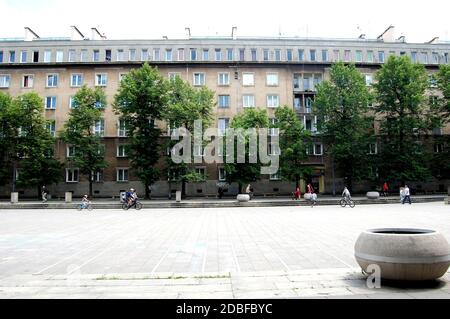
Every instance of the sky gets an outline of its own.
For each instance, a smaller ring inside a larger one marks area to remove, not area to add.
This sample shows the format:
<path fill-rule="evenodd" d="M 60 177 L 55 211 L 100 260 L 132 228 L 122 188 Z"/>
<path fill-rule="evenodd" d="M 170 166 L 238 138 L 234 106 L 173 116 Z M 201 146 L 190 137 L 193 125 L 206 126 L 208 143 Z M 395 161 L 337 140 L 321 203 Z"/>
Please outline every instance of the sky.
<path fill-rule="evenodd" d="M 0 0 L 0 38 L 24 37 L 24 26 L 31 27 L 40 37 L 70 37 L 70 25 L 76 25 L 86 37 L 91 37 L 91 27 L 96 27 L 110 39 L 159 39 L 165 36 L 179 39 L 185 37 L 185 27 L 189 27 L 193 36 L 230 36 L 233 25 L 237 28 L 237 36 L 243 36 L 352 38 L 356 38 L 363 32 L 367 38 L 376 38 L 390 25 L 394 25 L 396 38 L 404 34 L 407 42 L 414 43 L 426 42 L 437 36 L 444 41 L 450 41 L 450 1 L 446 0 L 425 1 L 411 0 L 307 0 L 220 0 L 159 0 L 155 1 L 147 0 L 71 0 Z"/>

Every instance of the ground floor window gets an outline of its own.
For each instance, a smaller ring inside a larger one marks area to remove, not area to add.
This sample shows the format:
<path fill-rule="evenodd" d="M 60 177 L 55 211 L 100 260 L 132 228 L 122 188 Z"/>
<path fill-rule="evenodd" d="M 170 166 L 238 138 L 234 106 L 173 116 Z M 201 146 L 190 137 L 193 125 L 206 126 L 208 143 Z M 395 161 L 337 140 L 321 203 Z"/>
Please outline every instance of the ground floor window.
<path fill-rule="evenodd" d="M 117 182 L 127 182 L 129 179 L 129 172 L 128 168 L 118 168 L 117 171 Z"/>
<path fill-rule="evenodd" d="M 70 183 L 74 183 L 79 182 L 79 170 L 77 169 L 66 169 L 66 182 Z"/>

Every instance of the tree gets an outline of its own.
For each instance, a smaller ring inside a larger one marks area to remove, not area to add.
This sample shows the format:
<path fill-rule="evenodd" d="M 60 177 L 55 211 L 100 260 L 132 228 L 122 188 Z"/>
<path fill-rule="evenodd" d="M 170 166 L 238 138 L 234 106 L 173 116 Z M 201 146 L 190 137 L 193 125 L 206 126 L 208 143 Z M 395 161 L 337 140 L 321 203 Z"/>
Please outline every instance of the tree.
<path fill-rule="evenodd" d="M 443 117 L 445 123 L 450 123 L 450 65 L 446 64 L 441 64 L 439 70 L 439 71 L 436 75 L 437 85 L 439 89 L 443 96 L 439 99 L 439 107 L 440 105 L 439 111 Z"/>
<path fill-rule="evenodd" d="M 17 179 L 17 186 L 22 187 L 35 187 L 37 191 L 37 196 L 39 199 L 42 185 L 49 185 L 58 182 L 61 178 L 63 165 L 59 161 L 54 158 L 54 150 L 55 140 L 51 135 L 46 126 L 49 122 L 43 117 L 43 100 L 35 93 L 28 93 L 17 97 L 14 101 L 16 111 L 19 118 L 20 131 L 15 142 L 15 152 L 20 155 L 19 168 L 20 166 L 20 172 Z"/>
<path fill-rule="evenodd" d="M 194 130 L 194 122 L 201 119 L 201 126 L 202 130 L 210 126 L 212 122 L 213 108 L 215 104 L 214 99 L 214 92 L 205 87 L 198 88 L 194 88 L 187 82 L 176 76 L 170 83 L 170 94 L 168 106 L 164 111 L 163 119 L 169 124 L 171 129 L 184 128 L 193 134 Z M 167 171 L 169 178 L 169 183 L 173 180 L 181 182 L 182 186 L 182 196 L 186 196 L 186 183 L 191 182 L 198 182 L 203 180 L 205 176 L 201 176 L 194 171 L 192 166 L 187 163 L 174 163 L 169 156 L 167 159 Z M 171 149 L 177 142 L 169 140 L 166 146 Z"/>
<path fill-rule="evenodd" d="M 425 180 L 431 175 L 427 166 L 429 162 L 429 155 L 422 144 L 421 138 L 428 128 L 427 120 L 425 116 L 425 92 L 428 86 L 428 77 L 423 65 L 412 63 L 409 57 L 405 56 L 397 57 L 391 56 L 388 60 L 376 74 L 374 87 L 377 101 L 375 108 L 376 113 L 381 116 L 380 125 L 380 131 L 383 144 L 382 145 L 379 173 L 382 178 L 388 180 L 399 180 L 403 185 L 406 181 Z"/>
<path fill-rule="evenodd" d="M 309 132 L 304 129 L 295 112 L 288 105 L 277 109 L 275 112 L 276 124 L 273 126 L 277 128 L 280 136 L 280 148 L 281 152 L 280 157 L 280 169 L 282 179 L 289 181 L 294 181 L 297 187 L 299 187 L 300 178 L 304 178 L 305 174 L 310 174 L 311 170 L 306 166 L 304 164 L 308 157 L 306 153 L 306 143 L 310 136 Z"/>
<path fill-rule="evenodd" d="M 155 125 L 155 121 L 161 119 L 169 99 L 169 86 L 166 80 L 161 76 L 156 68 L 150 67 L 146 62 L 141 68 L 130 71 L 122 80 L 118 92 L 115 96 L 114 107 L 117 114 L 120 114 L 120 119 L 124 122 L 128 138 L 127 152 L 130 159 L 132 168 L 135 170 L 137 176 L 143 183 L 145 187 L 145 197 L 150 198 L 150 186 L 159 179 L 160 173 L 156 166 L 160 157 L 160 140 L 161 132 L 159 128 Z"/>
<path fill-rule="evenodd" d="M 347 187 L 352 191 L 352 185 L 354 180 L 368 179 L 371 171 L 368 165 L 369 144 L 373 142 L 373 134 L 372 127 L 373 119 L 367 115 L 369 102 L 371 97 L 365 82 L 364 76 L 352 65 L 347 66 L 342 63 L 337 63 L 332 66 L 330 73 L 330 80 L 317 84 L 317 94 L 315 99 L 314 106 L 317 110 L 318 120 L 318 129 L 325 144 L 325 153 L 329 154 L 337 169 L 341 171 L 347 183 Z"/>
<path fill-rule="evenodd" d="M 234 158 L 233 163 L 227 163 L 223 166 L 226 172 L 226 179 L 228 183 L 237 182 L 239 188 L 239 192 L 243 191 L 242 186 L 250 182 L 254 182 L 261 178 L 261 163 L 258 156 L 258 161 L 255 163 L 250 163 L 249 156 L 250 155 L 249 148 L 250 140 L 249 136 L 244 136 L 242 137 L 245 141 L 245 163 L 239 163 L 237 157 L 237 143 L 234 143 Z M 236 115 L 229 126 L 234 129 L 241 129 L 245 130 L 250 129 L 269 128 L 269 121 L 266 109 L 260 109 L 252 108 L 250 109 L 245 109 L 243 113 Z M 237 136 L 234 141 L 238 140 Z M 227 156 L 226 152 L 223 153 Z"/>
<path fill-rule="evenodd" d="M 95 125 L 101 123 L 103 110 L 106 104 L 106 98 L 105 94 L 101 88 L 92 89 L 84 86 L 74 95 L 74 102 L 75 106 L 71 109 L 68 121 L 65 123 L 64 130 L 61 134 L 61 138 L 68 146 L 73 148 L 74 152 L 68 160 L 68 164 L 79 169 L 80 174 L 88 177 L 89 185 L 89 196 L 93 196 L 92 187 L 94 173 L 102 170 L 107 167 L 107 163 L 104 158 L 105 149 L 101 139 L 102 131 L 95 132 Z"/>
<path fill-rule="evenodd" d="M 12 99 L 10 95 L 0 92 L 0 185 L 6 184 L 10 179 L 10 172 L 13 150 L 14 142 L 17 135 L 18 120 L 18 116 L 12 112 Z"/>

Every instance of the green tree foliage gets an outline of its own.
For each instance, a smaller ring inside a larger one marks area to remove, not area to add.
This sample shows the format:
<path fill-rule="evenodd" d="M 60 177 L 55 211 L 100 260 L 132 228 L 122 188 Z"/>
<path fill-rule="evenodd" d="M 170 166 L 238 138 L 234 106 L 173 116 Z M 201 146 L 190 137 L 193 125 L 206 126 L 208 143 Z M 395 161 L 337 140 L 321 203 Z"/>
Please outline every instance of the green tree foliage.
<path fill-rule="evenodd" d="M 425 180 L 430 177 L 428 168 L 429 154 L 424 147 L 421 137 L 427 132 L 429 125 L 425 115 L 425 92 L 428 86 L 428 77 L 423 65 L 412 63 L 409 57 L 405 56 L 397 57 L 391 56 L 378 72 L 375 77 L 376 81 L 374 85 L 377 103 L 375 109 L 377 114 L 381 116 L 380 125 L 382 144 L 379 172 L 381 179 L 404 182 L 409 181 Z"/>
<path fill-rule="evenodd" d="M 206 87 L 194 88 L 188 83 L 177 76 L 169 82 L 170 86 L 169 102 L 167 107 L 164 111 L 163 119 L 169 124 L 171 129 L 181 128 L 185 128 L 192 134 L 194 134 L 194 120 L 202 120 L 201 124 L 202 130 L 209 127 L 213 121 L 214 93 Z M 169 178 L 169 183 L 173 181 L 181 182 L 182 190 L 182 196 L 185 196 L 186 188 L 186 183 L 191 182 L 199 182 L 204 180 L 204 176 L 196 173 L 192 165 L 185 163 L 174 163 L 169 156 L 167 159 L 167 171 Z M 169 140 L 166 145 L 170 150 L 178 141 Z M 192 143 L 195 141 L 192 137 Z"/>
<path fill-rule="evenodd" d="M 369 164 L 372 159 L 368 157 L 369 144 L 374 142 L 373 126 L 373 119 L 367 115 L 371 95 L 365 83 L 364 76 L 352 65 L 347 66 L 342 63 L 337 63 L 331 68 L 329 81 L 324 81 L 317 86 L 317 93 L 314 104 L 318 117 L 318 129 L 325 144 L 325 153 L 329 155 L 338 169 L 346 179 L 347 185 L 351 191 L 353 181 L 370 178 L 372 171 Z"/>
<path fill-rule="evenodd" d="M 161 173 L 156 167 L 160 157 L 160 139 L 161 133 L 159 128 L 155 125 L 155 121 L 162 119 L 166 107 L 169 101 L 169 86 L 166 80 L 161 76 L 156 68 L 150 67 L 146 62 L 140 69 L 131 70 L 122 80 L 118 92 L 115 96 L 114 107 L 116 113 L 120 115 L 120 119 L 124 121 L 127 132 L 128 139 L 127 152 L 130 159 L 132 168 L 134 169 L 137 176 L 145 186 L 145 197 L 149 199 L 150 193 L 150 186 L 157 181 Z"/>
<path fill-rule="evenodd" d="M 106 98 L 105 94 L 101 88 L 91 89 L 84 85 L 74 96 L 75 107 L 71 109 L 68 121 L 65 124 L 64 131 L 60 133 L 62 140 L 69 146 L 74 147 L 75 151 L 72 157 L 68 158 L 68 165 L 79 170 L 80 174 L 87 176 L 89 181 L 89 196 L 92 196 L 93 174 L 107 167 L 107 163 L 104 158 L 105 154 L 105 148 L 100 135 L 94 132 L 94 126 L 96 122 L 101 120 L 104 109 L 106 105 Z"/>
<path fill-rule="evenodd" d="M 446 64 L 445 66 L 444 64 L 440 66 L 439 72 L 436 75 L 437 85 L 442 95 L 439 101 L 440 108 L 439 110 L 442 114 L 445 122 L 450 123 L 450 65 Z"/>
<path fill-rule="evenodd" d="M 306 151 L 307 144 L 310 137 L 310 133 L 304 129 L 295 112 L 288 106 L 279 107 L 275 112 L 275 116 L 276 122 L 274 127 L 278 128 L 280 143 L 280 148 L 281 152 L 280 157 L 280 169 L 282 179 L 295 182 L 297 188 L 299 186 L 300 179 L 312 172 L 304 163 L 308 158 Z"/>
<path fill-rule="evenodd" d="M 233 163 L 226 163 L 224 166 L 226 173 L 226 179 L 229 184 L 236 182 L 239 186 L 239 192 L 243 192 L 243 185 L 248 183 L 257 181 L 261 175 L 261 164 L 259 160 L 259 153 L 257 163 L 249 163 L 249 137 L 244 135 L 245 141 L 245 163 L 238 163 L 237 156 L 237 136 L 235 139 L 234 159 Z M 249 129 L 256 128 L 256 129 L 269 127 L 269 121 L 266 109 L 250 108 L 252 109 L 246 109 L 241 113 L 235 116 L 229 126 L 234 129 Z M 226 152 L 223 153 L 227 156 Z"/>
<path fill-rule="evenodd" d="M 19 119 L 17 115 L 13 113 L 12 106 L 12 98 L 10 95 L 0 92 L 0 185 L 6 184 L 10 178 L 10 172 L 13 150 L 14 143 L 17 136 L 18 121 Z"/>

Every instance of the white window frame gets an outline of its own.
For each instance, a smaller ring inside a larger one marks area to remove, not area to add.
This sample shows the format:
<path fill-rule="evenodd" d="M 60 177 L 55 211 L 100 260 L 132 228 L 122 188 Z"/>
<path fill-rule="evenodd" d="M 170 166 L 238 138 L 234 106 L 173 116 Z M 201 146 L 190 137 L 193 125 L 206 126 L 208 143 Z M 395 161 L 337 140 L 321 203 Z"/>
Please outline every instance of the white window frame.
<path fill-rule="evenodd" d="M 177 51 L 177 61 L 185 61 L 185 49 L 183 48 L 178 48 Z"/>
<path fill-rule="evenodd" d="M 189 51 L 189 57 L 190 61 L 197 61 L 198 59 L 198 53 L 196 48 L 190 48 Z M 194 57 L 193 55 L 194 53 Z"/>
<path fill-rule="evenodd" d="M 181 73 L 179 72 L 169 72 L 168 74 L 168 78 L 170 81 L 174 81 L 177 76 L 181 78 Z"/>
<path fill-rule="evenodd" d="M 220 109 L 229 108 L 230 106 L 230 95 L 228 94 L 219 94 L 218 97 L 218 108 Z M 221 106 L 221 97 L 223 96 L 227 96 L 228 97 L 227 99 L 227 103 L 228 101 L 227 105 L 223 106 Z"/>
<path fill-rule="evenodd" d="M 209 61 L 209 57 L 210 57 L 209 53 L 209 49 L 203 49 L 202 52 L 202 60 L 205 61 Z"/>
<path fill-rule="evenodd" d="M 165 61 L 166 61 L 170 62 L 173 61 L 173 50 L 169 48 L 170 49 L 166 49 L 165 52 Z"/>
<path fill-rule="evenodd" d="M 45 50 L 44 53 L 44 57 L 43 62 L 46 63 L 50 63 L 52 59 L 52 51 L 50 50 Z"/>
<path fill-rule="evenodd" d="M 224 167 L 218 167 L 218 180 L 221 181 L 226 181 L 226 171 Z"/>
<path fill-rule="evenodd" d="M 226 132 L 226 129 L 229 128 L 230 120 L 228 117 L 226 118 L 218 118 L 217 124 L 218 128 L 218 135 L 220 136 L 224 136 Z M 221 127 L 221 123 L 224 123 L 223 127 Z"/>
<path fill-rule="evenodd" d="M 204 72 L 197 72 L 193 73 L 193 85 L 196 86 L 204 86 L 206 83 L 206 77 Z M 196 77 L 198 77 L 198 82 L 197 84 Z"/>
<path fill-rule="evenodd" d="M 66 183 L 78 183 L 79 181 L 79 169 L 77 168 L 66 168 Z M 72 178 L 73 179 L 69 180 L 69 172 L 71 172 Z M 75 176 L 75 171 L 76 173 L 76 179 L 74 178 Z"/>
<path fill-rule="evenodd" d="M 95 76 L 95 86 L 103 87 L 107 86 L 107 78 L 108 74 L 106 73 L 96 73 Z M 100 79 L 100 83 L 99 84 L 99 79 Z M 100 78 L 99 77 L 100 75 Z"/>
<path fill-rule="evenodd" d="M 22 77 L 22 88 L 33 88 L 34 84 L 34 74 L 24 74 Z M 28 84 L 30 85 L 26 86 L 24 84 L 25 76 L 26 77 L 28 77 Z M 31 86 L 30 84 L 31 82 Z"/>
<path fill-rule="evenodd" d="M 72 75 L 71 73 L 70 82 L 70 86 L 73 87 L 81 87 L 83 84 L 83 74 L 79 73 L 73 73 Z M 78 84 L 74 83 L 74 78 L 75 76 L 80 77 L 80 84 Z"/>
<path fill-rule="evenodd" d="M 67 145 L 66 148 L 66 157 L 69 158 L 73 158 L 75 154 L 76 150 L 75 146 L 69 145 Z M 72 153 L 71 151 L 72 149 Z"/>
<path fill-rule="evenodd" d="M 45 109 L 48 110 L 55 110 L 57 106 L 57 96 L 46 96 L 45 101 Z M 50 106 L 48 105 L 48 101 L 50 101 Z"/>
<path fill-rule="evenodd" d="M 266 75 L 266 86 L 278 86 L 279 84 L 279 77 L 277 72 L 267 72 Z"/>
<path fill-rule="evenodd" d="M 129 168 L 127 167 L 120 167 L 116 168 L 116 182 L 125 183 L 125 182 L 129 182 Z M 122 177 L 123 179 L 119 179 L 119 172 L 122 171 Z M 124 179 L 125 176 L 125 170 L 126 172 L 126 179 Z"/>
<path fill-rule="evenodd" d="M 49 88 L 54 88 L 58 87 L 59 83 L 59 75 L 56 73 L 48 73 L 46 77 L 46 87 Z M 51 85 L 49 85 L 50 76 L 53 79 Z M 56 85 L 55 82 L 55 78 L 56 80 Z"/>
<path fill-rule="evenodd" d="M 129 61 L 136 61 L 136 49 L 129 49 Z"/>
<path fill-rule="evenodd" d="M 361 63 L 362 61 L 363 63 L 363 51 L 361 50 L 356 50 L 355 55 L 355 62 Z"/>
<path fill-rule="evenodd" d="M 246 108 L 254 108 L 256 103 L 255 102 L 255 95 L 251 94 L 244 94 L 243 97 L 243 107 Z M 251 103 L 245 103 L 247 102 L 253 102 Z"/>
<path fill-rule="evenodd" d="M 217 48 L 214 51 L 214 60 L 217 61 L 222 61 L 222 50 Z"/>
<path fill-rule="evenodd" d="M 83 48 L 80 52 L 80 62 L 87 62 L 88 58 L 88 50 L 84 49 Z"/>
<path fill-rule="evenodd" d="M 128 155 L 126 151 L 126 145 L 124 144 L 119 144 L 118 146 L 117 144 L 116 157 L 120 158 L 124 158 L 128 157 Z"/>
<path fill-rule="evenodd" d="M 117 122 L 117 136 L 120 137 L 126 137 L 128 136 L 126 127 L 125 122 L 124 120 L 120 120 L 120 118 Z M 123 122 L 123 126 L 121 126 L 121 122 Z"/>
<path fill-rule="evenodd" d="M 246 72 L 242 73 L 242 85 L 245 86 L 254 86 L 255 84 L 255 74 L 250 72 Z"/>
<path fill-rule="evenodd" d="M 71 48 L 68 52 L 68 62 L 75 62 L 76 60 L 76 50 L 72 49 Z"/>
<path fill-rule="evenodd" d="M 24 50 L 20 51 L 20 61 L 21 63 L 25 63 L 27 62 L 28 52 L 27 50 Z M 24 55 L 25 53 L 25 60 L 24 58 L 23 54 Z"/>
<path fill-rule="evenodd" d="M 323 144 L 321 143 L 314 143 L 313 146 L 313 155 L 316 156 L 323 156 Z M 320 145 L 320 153 L 317 153 L 316 150 L 316 146 L 319 145 Z"/>
<path fill-rule="evenodd" d="M 274 127 L 270 127 L 269 129 L 268 134 L 270 136 L 278 136 L 279 134 L 279 128 Z M 269 120 L 270 126 L 272 126 L 276 125 L 276 118 L 269 118 Z"/>
<path fill-rule="evenodd" d="M 104 119 L 100 119 L 94 123 L 93 130 L 94 134 L 98 135 L 102 137 L 105 135 L 105 121 Z"/>
<path fill-rule="evenodd" d="M 11 75 L 9 74 L 0 74 L 0 79 L 4 79 L 0 81 L 0 88 L 8 88 L 10 87 L 11 79 Z"/>
<path fill-rule="evenodd" d="M 154 50 L 153 48 L 153 61 L 160 61 L 161 59 L 161 53 L 159 48 L 155 48 Z"/>
<path fill-rule="evenodd" d="M 124 50 L 122 49 L 117 49 L 116 56 L 116 61 L 123 61 L 125 60 L 124 55 Z"/>
<path fill-rule="evenodd" d="M 141 61 L 148 61 L 149 57 L 149 54 L 148 49 L 141 49 Z"/>
<path fill-rule="evenodd" d="M 193 150 L 193 156 L 196 157 L 202 157 L 204 156 L 204 152 L 203 145 L 194 145 Z"/>
<path fill-rule="evenodd" d="M 194 168 L 196 173 L 202 175 L 203 178 L 206 179 L 207 179 L 207 172 L 206 167 L 202 166 L 201 167 L 199 166 Z"/>
<path fill-rule="evenodd" d="M 268 94 L 266 98 L 266 104 L 268 108 L 275 108 L 279 107 L 280 103 L 280 99 L 278 94 Z M 275 102 L 277 103 L 274 103 Z"/>
<path fill-rule="evenodd" d="M 64 51 L 62 50 L 57 50 L 56 53 L 56 60 L 54 60 L 58 63 L 59 63 L 63 62 L 64 58 Z"/>
<path fill-rule="evenodd" d="M 369 150 L 368 154 L 373 155 L 379 154 L 378 153 L 378 143 L 370 143 L 369 146 Z"/>
<path fill-rule="evenodd" d="M 74 101 L 74 96 L 69 96 L 69 109 L 71 109 L 75 108 L 74 102 L 75 100 Z"/>
<path fill-rule="evenodd" d="M 218 85 L 221 86 L 229 86 L 230 84 L 230 73 L 228 72 L 219 72 L 218 75 Z M 226 81 L 221 81 L 224 80 Z"/>
<path fill-rule="evenodd" d="M 53 121 L 50 121 L 46 123 L 46 127 L 52 137 L 55 137 L 56 135 L 56 123 L 53 119 Z"/>
<path fill-rule="evenodd" d="M 100 183 L 104 181 L 104 170 L 97 170 L 99 171 L 92 172 L 92 176 L 93 182 L 98 183 Z"/>
<path fill-rule="evenodd" d="M 370 87 L 371 85 L 372 87 L 373 81 L 373 74 L 364 74 L 365 78 L 365 82 L 366 86 Z"/>

